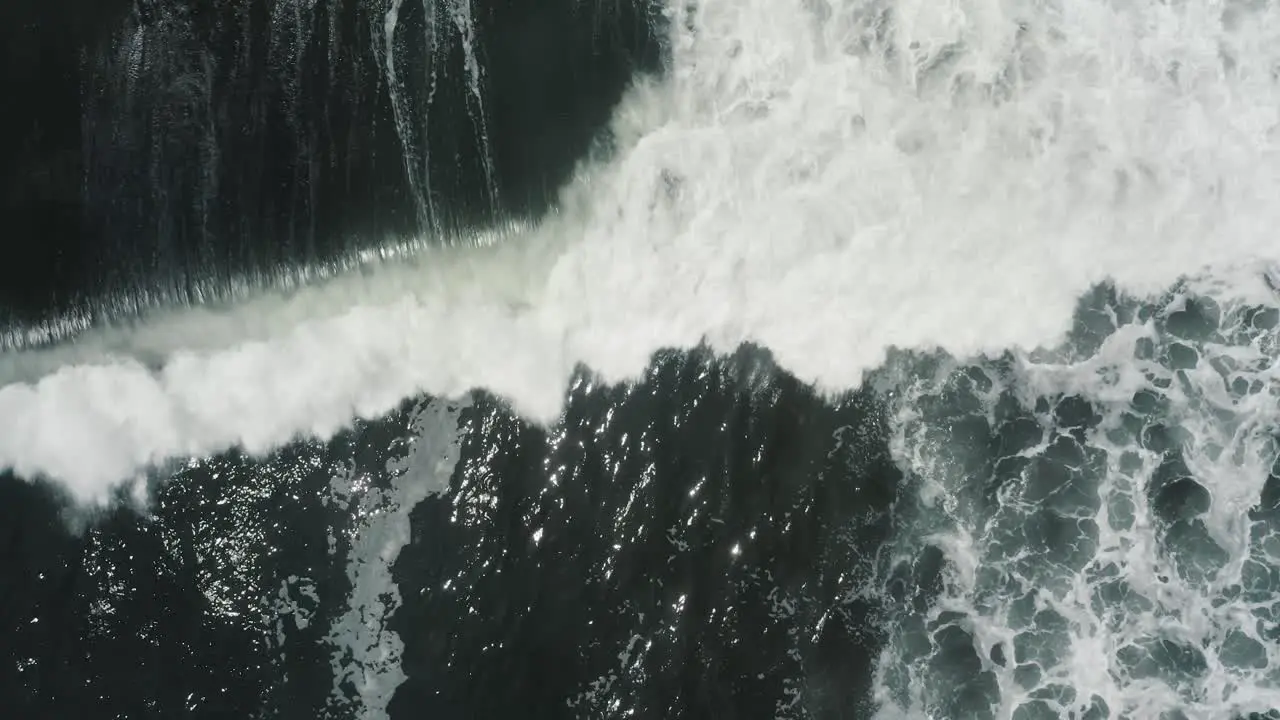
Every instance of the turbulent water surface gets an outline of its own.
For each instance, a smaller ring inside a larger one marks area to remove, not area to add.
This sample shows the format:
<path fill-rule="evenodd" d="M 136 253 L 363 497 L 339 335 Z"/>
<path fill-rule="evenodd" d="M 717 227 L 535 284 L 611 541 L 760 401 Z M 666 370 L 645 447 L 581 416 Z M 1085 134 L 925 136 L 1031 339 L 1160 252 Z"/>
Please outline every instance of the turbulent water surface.
<path fill-rule="evenodd" d="M 1226 720 L 1280 718 L 1280 202 L 1280 7 L 1270 2 L 915 2 L 911 0 L 543 0 L 257 0 L 22 3 L 0 8 L 0 79 L 18 112 L 5 116 L 0 151 L 8 239 L 0 281 L 0 697 L 14 718 L 926 718 Z"/>

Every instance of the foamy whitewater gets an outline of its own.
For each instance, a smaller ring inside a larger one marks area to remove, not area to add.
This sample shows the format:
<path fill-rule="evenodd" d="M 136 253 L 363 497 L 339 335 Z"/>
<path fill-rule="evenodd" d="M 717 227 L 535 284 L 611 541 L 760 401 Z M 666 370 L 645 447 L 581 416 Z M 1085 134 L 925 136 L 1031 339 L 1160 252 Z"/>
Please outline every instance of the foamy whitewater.
<path fill-rule="evenodd" d="M 1253 2 L 1103 2 L 705 0 L 669 3 L 671 62 L 666 78 L 636 81 L 613 117 L 616 153 L 582 163 L 553 217 L 477 246 L 432 250 L 304 288 L 217 308 L 154 314 L 134 327 L 90 330 L 72 344 L 0 355 L 0 464 L 27 478 L 53 478 L 87 504 L 164 464 L 239 447 L 259 455 L 300 436 L 329 437 L 360 417 L 379 417 L 420 392 L 448 398 L 485 387 L 532 421 L 555 423 L 572 373 L 581 364 L 610 384 L 636 379 L 659 348 L 766 346 L 782 367 L 832 395 L 872 380 L 891 402 L 894 457 L 918 498 L 902 504 L 894 557 L 911 558 L 933 546 L 948 562 L 938 600 L 925 613 L 892 619 L 875 684 L 881 718 L 960 717 L 986 706 L 995 718 L 1222 718 L 1280 708 L 1280 521 L 1254 509 L 1280 449 L 1276 267 L 1280 262 L 1280 7 Z M 978 663 L 954 671 L 945 661 L 955 642 L 975 650 Z M 369 707 L 386 707 L 371 685 Z"/>

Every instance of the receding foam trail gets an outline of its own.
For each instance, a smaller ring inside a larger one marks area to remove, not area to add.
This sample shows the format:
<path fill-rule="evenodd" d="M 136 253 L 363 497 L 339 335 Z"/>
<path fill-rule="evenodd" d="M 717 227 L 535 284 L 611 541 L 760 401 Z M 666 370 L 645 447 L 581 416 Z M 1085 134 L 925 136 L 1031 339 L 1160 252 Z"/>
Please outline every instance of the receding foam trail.
<path fill-rule="evenodd" d="M 0 388 L 0 464 L 23 475 L 55 477 L 85 500 L 167 458 L 213 453 L 238 445 L 259 453 L 301 434 L 328 436 L 358 415 L 378 415 L 420 390 L 448 396 L 483 386 L 511 399 L 517 410 L 539 420 L 555 418 L 572 365 L 583 362 L 611 381 L 635 376 L 657 348 L 706 342 L 725 351 L 748 339 L 768 346 L 785 367 L 829 390 L 857 385 L 890 346 L 942 348 L 959 355 L 1056 343 L 1068 326 L 1075 301 L 1092 284 L 1109 279 L 1138 294 L 1160 290 L 1183 274 L 1280 258 L 1274 230 L 1280 223 L 1280 157 L 1276 152 L 1280 9 L 1201 1 L 1141 6 L 1103 0 L 1027 5 L 971 0 L 952 3 L 791 0 L 703 0 L 692 11 L 671 2 L 672 67 L 662 83 L 638 83 L 614 114 L 620 151 L 608 164 L 586 167 L 564 192 L 562 213 L 499 249 L 457 254 L 421 273 L 397 299 L 345 298 L 346 312 L 310 318 L 241 340 L 235 324 L 196 313 L 179 332 L 204 338 L 195 350 L 151 337 L 143 359 L 122 335 L 94 362 L 82 357 L 35 382 Z M 231 317 L 270 318 L 277 301 L 251 301 Z"/>
<path fill-rule="evenodd" d="M 358 524 L 352 534 L 347 574 L 352 586 L 349 609 L 334 622 L 326 639 L 334 648 L 331 658 L 334 682 L 330 706 L 350 710 L 353 702 L 359 703 L 356 715 L 364 720 L 386 720 L 389 704 L 397 688 L 408 678 L 400 664 L 405 644 L 389 626 L 391 617 L 403 601 L 392 576 L 392 566 L 410 537 L 409 516 L 413 508 L 430 494 L 445 491 L 459 457 L 458 418 L 463 406 L 436 400 L 423 404 L 412 419 L 413 443 L 409 456 L 388 463 L 387 471 L 394 476 L 389 489 L 365 488 L 355 491 L 353 477 L 335 477 L 332 484 L 335 494 L 347 502 L 356 501 Z"/>

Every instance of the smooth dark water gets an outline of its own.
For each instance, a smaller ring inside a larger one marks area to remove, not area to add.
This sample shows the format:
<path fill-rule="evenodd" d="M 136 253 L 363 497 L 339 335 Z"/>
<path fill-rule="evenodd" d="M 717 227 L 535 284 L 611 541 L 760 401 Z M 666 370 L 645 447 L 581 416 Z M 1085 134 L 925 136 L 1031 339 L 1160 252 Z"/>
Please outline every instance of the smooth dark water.
<path fill-rule="evenodd" d="M 598 143 L 613 107 L 636 74 L 661 71 L 658 7 L 647 2 L 580 3 L 573 0 L 485 0 L 455 5 L 471 8 L 470 25 L 453 21 L 450 3 L 404 1 L 390 43 L 384 14 L 393 3 L 374 0 L 90 1 L 19 1 L 0 8 L 0 93 L 9 109 L 0 120 L 0 216 L 5 217 L 6 262 L 0 264 L 0 326 L 39 320 L 73 309 L 104 315 L 103 297 L 132 308 L 162 302 L 195 302 L 237 278 L 272 274 L 297 265 L 322 265 L 355 250 L 414 235 L 439 243 L 476 228 L 544 213 L 576 163 Z M 480 66 L 479 74 L 468 70 L 468 52 Z"/>
<path fill-rule="evenodd" d="M 562 422 L 550 429 L 529 425 L 483 394 L 457 414 L 459 457 L 444 491 L 412 507 L 409 539 L 391 570 L 404 603 L 388 621 L 403 642 L 406 680 L 390 702 L 390 717 L 848 718 L 865 716 L 871 665 L 880 641 L 874 578 L 877 548 L 885 541 L 898 474 L 886 454 L 883 408 L 869 392 L 828 403 L 779 370 L 758 350 L 718 361 L 701 352 L 660 354 L 641 383 L 628 387 L 594 386 L 584 373 L 575 381 Z M 49 490 L 7 477 L 0 486 L 5 517 L 2 553 L 5 583 L 0 694 L 20 717 L 349 717 L 333 700 L 328 630 L 346 610 L 352 585 L 346 574 L 360 495 L 388 485 L 387 460 L 411 450 L 410 418 L 423 399 L 382 421 L 361 424 L 329 443 L 298 443 L 261 460 L 224 455 L 175 473 L 142 516 L 126 506 L 105 511 L 79 535 L 70 533 Z M 271 603 L 301 582 L 314 596 L 304 628 Z M 329 490 L 334 477 L 366 478 L 339 504 Z"/>

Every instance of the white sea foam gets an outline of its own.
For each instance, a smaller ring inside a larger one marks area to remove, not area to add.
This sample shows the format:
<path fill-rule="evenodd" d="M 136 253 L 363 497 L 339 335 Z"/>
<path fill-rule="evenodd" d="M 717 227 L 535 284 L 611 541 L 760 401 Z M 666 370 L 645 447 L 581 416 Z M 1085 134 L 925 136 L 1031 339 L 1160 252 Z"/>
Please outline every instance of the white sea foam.
<path fill-rule="evenodd" d="M 1280 297 L 1261 305 L 1216 302 L 1184 291 L 1141 317 L 1119 318 L 1116 331 L 1075 359 L 1017 356 L 993 362 L 947 363 L 933 376 L 918 375 L 898 385 L 892 447 L 907 480 L 897 515 L 902 527 L 888 553 L 910 564 L 933 544 L 948 562 L 941 592 L 927 612 L 894 614 L 877 674 L 879 717 L 1233 718 L 1280 709 L 1280 655 L 1273 618 L 1280 595 L 1280 517 L 1273 508 L 1255 514 L 1280 452 L 1275 436 L 1280 426 Z M 1199 327 L 1178 318 L 1189 300 L 1211 306 Z"/>
<path fill-rule="evenodd" d="M 446 252 L 307 295 L 329 308 L 312 313 L 302 302 L 265 298 L 222 311 L 178 313 L 154 328 L 120 331 L 98 345 L 5 357 L 0 377 L 16 380 L 0 389 L 0 466 L 61 481 L 80 499 L 102 498 L 105 488 L 170 458 L 211 453 L 238 445 L 259 453 L 301 434 L 329 436 L 357 415 L 379 415 L 420 390 L 447 396 L 484 386 L 504 396 L 531 419 L 554 419 L 573 364 L 584 363 L 614 382 L 638 374 L 656 348 L 707 343 L 726 350 L 748 339 L 768 346 L 785 367 L 829 390 L 857 385 L 890 346 L 941 347 L 959 355 L 1055 343 L 1067 327 L 1076 298 L 1092 284 L 1110 278 L 1135 291 L 1161 290 L 1181 274 L 1279 259 L 1280 157 L 1276 151 L 1280 14 L 1273 6 L 1201 2 L 1141 5 L 1095 0 L 1060 4 L 966 0 L 950 3 L 796 0 L 704 0 L 691 9 L 672 1 L 670 77 L 636 84 L 616 112 L 617 157 L 583 169 L 564 193 L 561 213 L 488 249 Z"/>

